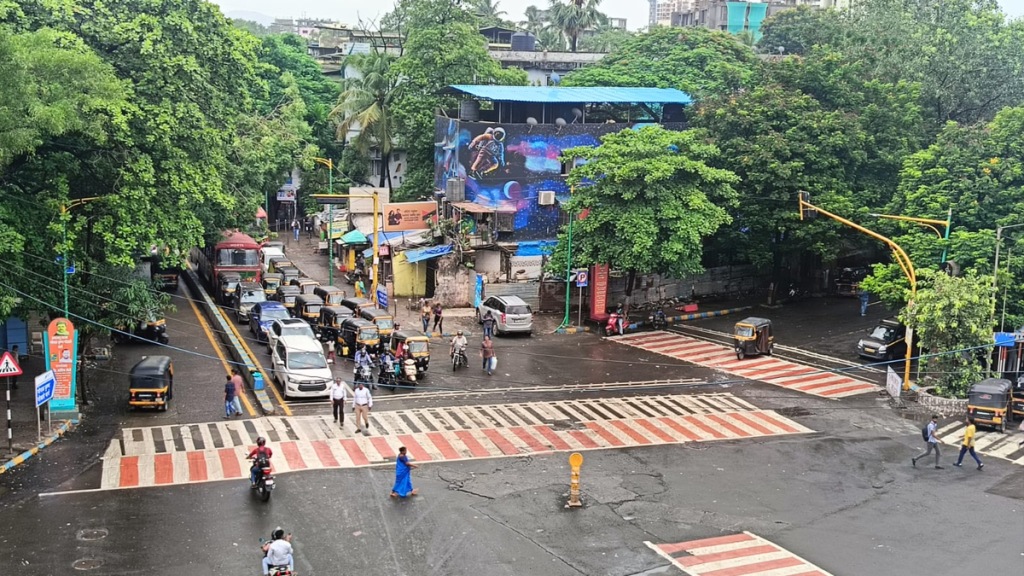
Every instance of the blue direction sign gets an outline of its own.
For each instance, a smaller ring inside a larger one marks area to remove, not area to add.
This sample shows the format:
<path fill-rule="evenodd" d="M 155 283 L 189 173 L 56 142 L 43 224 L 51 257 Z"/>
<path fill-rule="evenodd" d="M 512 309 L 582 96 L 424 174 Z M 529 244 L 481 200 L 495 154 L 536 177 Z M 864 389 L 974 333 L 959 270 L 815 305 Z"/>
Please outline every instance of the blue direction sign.
<path fill-rule="evenodd" d="M 382 309 L 387 309 L 389 303 L 386 289 L 382 287 L 379 287 L 376 292 L 377 306 Z"/>
<path fill-rule="evenodd" d="M 53 397 L 55 388 L 56 380 L 55 374 L 53 370 L 49 370 L 35 377 L 36 405 L 38 407 L 48 402 Z"/>

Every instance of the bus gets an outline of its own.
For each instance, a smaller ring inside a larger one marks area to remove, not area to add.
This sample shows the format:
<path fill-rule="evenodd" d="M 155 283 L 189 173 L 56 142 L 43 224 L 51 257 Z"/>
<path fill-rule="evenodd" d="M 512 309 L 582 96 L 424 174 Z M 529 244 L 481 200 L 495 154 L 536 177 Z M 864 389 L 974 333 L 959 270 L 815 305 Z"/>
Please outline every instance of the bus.
<path fill-rule="evenodd" d="M 244 280 L 259 281 L 261 268 L 259 260 L 259 254 L 260 244 L 246 234 L 236 231 L 225 231 L 222 235 L 220 241 L 214 245 L 193 249 L 193 260 L 197 263 L 200 275 L 210 287 L 215 286 L 218 273 L 226 271 L 238 272 Z"/>

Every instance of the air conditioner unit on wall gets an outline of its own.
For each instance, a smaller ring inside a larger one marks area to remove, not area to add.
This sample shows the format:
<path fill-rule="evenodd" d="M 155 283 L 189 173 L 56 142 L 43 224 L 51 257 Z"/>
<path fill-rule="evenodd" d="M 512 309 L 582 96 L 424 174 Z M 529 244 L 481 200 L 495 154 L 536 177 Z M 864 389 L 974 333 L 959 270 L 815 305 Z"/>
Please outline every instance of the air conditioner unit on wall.
<path fill-rule="evenodd" d="M 544 190 L 538 192 L 538 204 L 542 206 L 550 206 L 555 204 L 556 199 L 554 191 Z"/>
<path fill-rule="evenodd" d="M 465 201 L 465 180 L 458 178 L 449 178 L 446 183 L 446 197 L 449 202 L 461 202 Z"/>

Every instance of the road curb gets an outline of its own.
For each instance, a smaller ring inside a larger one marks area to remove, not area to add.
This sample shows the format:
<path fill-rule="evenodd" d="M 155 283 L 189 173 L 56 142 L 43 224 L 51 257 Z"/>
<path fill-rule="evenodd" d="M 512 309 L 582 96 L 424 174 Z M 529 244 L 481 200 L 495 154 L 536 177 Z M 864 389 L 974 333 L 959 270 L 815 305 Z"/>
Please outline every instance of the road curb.
<path fill-rule="evenodd" d="M 23 463 L 32 457 L 36 455 L 43 449 L 52 444 L 74 426 L 78 424 L 78 420 L 66 420 L 58 426 L 56 431 L 52 433 L 32 448 L 21 453 L 1 465 L 0 466 L 0 475 Z"/>
<path fill-rule="evenodd" d="M 691 320 L 708 318 L 722 316 L 754 308 L 752 305 L 732 308 L 687 314 L 672 316 L 666 316 L 666 320 L 669 324 Z M 649 324 L 645 321 L 638 321 L 630 324 L 624 327 L 624 332 L 637 331 L 641 328 Z"/>
<path fill-rule="evenodd" d="M 562 327 L 558 328 L 553 332 L 556 334 L 570 335 L 577 334 L 588 333 L 592 331 L 591 327 L 587 326 L 571 326 L 569 327 Z"/>

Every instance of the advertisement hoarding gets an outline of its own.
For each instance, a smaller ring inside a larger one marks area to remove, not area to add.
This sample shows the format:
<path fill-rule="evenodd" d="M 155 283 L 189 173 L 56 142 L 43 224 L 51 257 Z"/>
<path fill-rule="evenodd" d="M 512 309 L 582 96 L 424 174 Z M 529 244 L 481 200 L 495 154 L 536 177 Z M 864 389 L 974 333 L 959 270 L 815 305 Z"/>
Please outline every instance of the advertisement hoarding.
<path fill-rule="evenodd" d="M 50 322 L 45 335 L 44 349 L 46 354 L 45 360 L 46 369 L 54 372 L 56 383 L 50 406 L 53 411 L 76 410 L 75 386 L 77 355 L 77 332 L 72 322 L 65 318 L 56 318 Z"/>
<path fill-rule="evenodd" d="M 385 232 L 410 231 L 428 229 L 430 222 L 437 222 L 437 204 L 432 201 L 422 202 L 388 203 L 384 205 L 383 211 Z"/>

